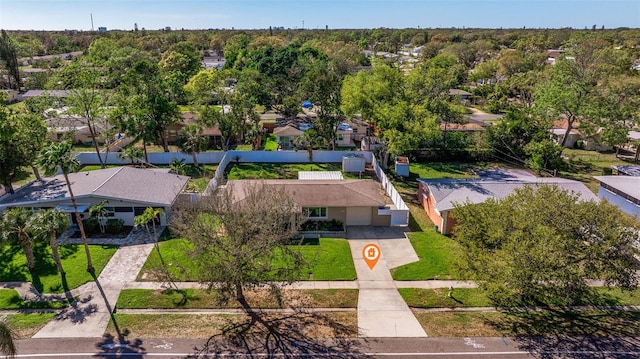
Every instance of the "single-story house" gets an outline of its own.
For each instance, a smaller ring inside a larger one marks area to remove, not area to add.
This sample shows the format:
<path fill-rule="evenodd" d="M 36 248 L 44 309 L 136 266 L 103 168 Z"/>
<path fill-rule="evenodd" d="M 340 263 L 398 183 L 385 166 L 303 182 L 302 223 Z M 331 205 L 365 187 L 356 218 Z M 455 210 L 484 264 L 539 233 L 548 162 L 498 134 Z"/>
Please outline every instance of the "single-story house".
<path fill-rule="evenodd" d="M 527 186 L 554 185 L 566 190 L 572 191 L 578 194 L 582 200 L 597 200 L 596 196 L 581 182 L 559 178 L 541 178 L 526 174 L 507 171 L 488 171 L 479 178 L 465 179 L 418 179 L 419 185 L 418 196 L 423 207 L 429 217 L 435 225 L 440 233 L 451 234 L 456 223 L 454 210 L 457 204 L 471 203 L 475 204 L 484 202 L 490 198 L 504 198 L 511 194 L 517 189 Z"/>
<path fill-rule="evenodd" d="M 181 129 L 187 125 L 197 123 L 198 115 L 191 112 L 182 112 L 182 120 L 167 126 L 167 140 L 169 144 L 174 144 L 178 141 Z M 222 142 L 222 134 L 217 123 L 212 127 L 204 127 L 201 135 L 208 138 L 208 144 L 210 147 L 221 146 Z"/>
<path fill-rule="evenodd" d="M 614 170 L 614 174 L 626 176 L 635 176 L 640 177 L 640 165 L 616 165 L 612 166 Z"/>
<path fill-rule="evenodd" d="M 381 140 L 376 136 L 366 136 L 362 138 L 361 143 L 360 149 L 363 151 L 373 151 L 383 146 L 383 144 Z"/>
<path fill-rule="evenodd" d="M 134 226 L 134 217 L 142 214 L 147 207 L 159 208 L 164 211 L 160 219 L 161 226 L 167 224 L 166 214 L 171 212 L 174 203 L 187 184 L 189 177 L 171 174 L 166 170 L 153 170 L 128 167 L 117 167 L 86 172 L 70 173 L 68 177 L 79 209 L 85 217 L 90 207 L 99 204 L 103 199 L 107 201 L 108 218 L 114 218 L 123 220 L 125 225 Z M 12 195 L 6 195 L 0 198 L 0 211 L 8 208 L 19 207 L 30 208 L 36 210 L 47 208 L 57 208 L 70 213 L 72 223 L 76 222 L 67 186 L 63 175 L 58 175 L 46 178 L 41 181 L 34 181 L 22 187 Z"/>
<path fill-rule="evenodd" d="M 70 95 L 70 91 L 66 90 L 29 90 L 20 96 L 24 100 L 40 96 L 48 96 L 52 97 L 65 98 L 69 96 Z"/>
<path fill-rule="evenodd" d="M 624 212 L 636 217 L 640 219 L 640 177 L 634 176 L 617 176 L 594 176 L 594 178 L 600 182 L 598 197 L 607 200 L 618 207 Z"/>
<path fill-rule="evenodd" d="M 73 133 L 71 138 L 74 143 L 81 143 L 87 145 L 91 145 L 93 141 L 89 127 L 85 118 L 75 115 L 63 115 L 45 119 L 49 140 L 56 142 L 61 140 L 67 133 Z M 105 142 L 102 132 L 111 126 L 105 121 L 96 121 L 94 128 L 96 132 L 96 141 L 100 144 L 104 144 Z"/>
<path fill-rule="evenodd" d="M 273 134 L 277 137 L 277 142 L 281 148 L 286 149 L 292 148 L 294 143 L 295 138 L 302 135 L 303 131 L 300 130 L 292 125 L 286 125 L 286 126 L 274 128 Z"/>
<path fill-rule="evenodd" d="M 329 220 L 336 219 L 347 225 L 358 225 L 391 226 L 391 214 L 385 206 L 392 203 L 383 190 L 378 182 L 368 179 L 334 180 L 335 179 L 317 180 L 307 179 L 305 180 L 239 180 L 229 181 L 226 188 L 231 191 L 235 201 L 240 201 L 245 198 L 246 189 L 259 185 L 276 186 L 285 190 L 292 198 L 307 214 L 309 219 L 320 220 Z"/>

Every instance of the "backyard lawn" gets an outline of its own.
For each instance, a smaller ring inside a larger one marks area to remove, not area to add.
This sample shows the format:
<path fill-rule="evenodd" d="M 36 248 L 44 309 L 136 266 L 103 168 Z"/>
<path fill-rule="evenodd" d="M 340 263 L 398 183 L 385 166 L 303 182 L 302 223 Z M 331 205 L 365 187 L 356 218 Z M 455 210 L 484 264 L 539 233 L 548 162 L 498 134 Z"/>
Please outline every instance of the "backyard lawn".
<path fill-rule="evenodd" d="M 628 165 L 633 164 L 616 158 L 615 153 L 601 153 L 596 151 L 592 151 L 573 149 L 564 149 L 562 154 L 566 159 L 567 169 L 560 172 L 560 176 L 576 180 L 581 181 L 596 194 L 600 183 L 592 177 L 605 174 L 603 171 L 610 171 L 613 165 Z"/>
<path fill-rule="evenodd" d="M 309 274 L 300 280 L 356 280 L 356 274 L 348 242 L 344 239 L 322 238 L 315 244 L 309 244 L 301 245 L 300 248 L 306 260 L 310 263 L 310 267 L 305 272 Z M 183 281 L 198 281 L 199 279 L 194 263 L 189 257 L 189 253 L 193 247 L 186 239 L 172 239 L 160 243 L 160 251 L 174 280 Z M 158 253 L 154 250 L 150 255 L 139 274 L 139 280 L 154 280 L 154 272 L 161 268 Z"/>
<path fill-rule="evenodd" d="M 290 164 L 254 163 L 243 163 L 239 164 L 231 163 L 225 168 L 226 175 L 229 180 L 252 179 L 298 179 L 298 171 L 342 171 L 341 164 L 337 163 Z M 344 178 L 357 178 L 359 176 L 343 173 Z"/>
<path fill-rule="evenodd" d="M 413 232 L 407 233 L 411 243 L 419 258 L 419 261 L 407 264 L 399 267 L 392 270 L 392 275 L 395 280 L 422 280 L 445 279 L 459 279 L 458 275 L 454 273 L 453 268 L 455 262 L 460 256 L 462 249 L 460 245 L 453 240 L 439 233 L 432 229 L 427 229 L 423 232 Z"/>
<path fill-rule="evenodd" d="M 86 258 L 84 249 L 82 245 L 63 245 L 59 246 L 63 267 L 66 272 L 66 285 L 63 284 L 52 257 L 50 247 L 43 245 L 36 246 L 34 252 L 36 256 L 36 270 L 33 275 L 27 269 L 25 256 L 19 246 L 3 245 L 0 249 L 0 263 L 4 263 L 0 268 L 0 282 L 21 281 L 27 281 L 32 282 L 36 289 L 42 293 L 59 293 L 64 292 L 65 288 L 72 289 L 88 282 L 93 281 L 93 277 L 86 271 Z M 95 275 L 98 276 L 116 250 L 117 246 L 90 245 L 89 248 L 95 270 Z"/>

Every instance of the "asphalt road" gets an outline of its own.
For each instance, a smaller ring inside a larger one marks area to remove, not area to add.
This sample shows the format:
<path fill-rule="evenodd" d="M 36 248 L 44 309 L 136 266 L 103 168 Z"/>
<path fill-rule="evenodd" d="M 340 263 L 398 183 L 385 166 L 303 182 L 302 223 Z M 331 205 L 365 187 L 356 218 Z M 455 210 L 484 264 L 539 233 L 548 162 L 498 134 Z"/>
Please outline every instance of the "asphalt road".
<path fill-rule="evenodd" d="M 253 348 L 250 354 L 237 343 L 225 342 L 215 342 L 209 348 L 215 353 L 200 358 L 313 358 L 317 357 L 334 358 L 478 358 L 640 358 L 640 338 L 555 338 L 526 338 L 522 339 L 500 338 L 406 338 L 358 339 L 343 341 L 330 340 L 318 342 L 295 342 L 285 343 L 285 353 L 275 350 L 270 354 L 263 342 L 242 342 Z M 207 343 L 203 340 L 185 339 L 143 339 L 120 342 L 101 338 L 89 338 L 77 339 L 62 338 L 58 339 L 27 339 L 18 342 L 19 358 L 182 358 L 195 354 Z"/>

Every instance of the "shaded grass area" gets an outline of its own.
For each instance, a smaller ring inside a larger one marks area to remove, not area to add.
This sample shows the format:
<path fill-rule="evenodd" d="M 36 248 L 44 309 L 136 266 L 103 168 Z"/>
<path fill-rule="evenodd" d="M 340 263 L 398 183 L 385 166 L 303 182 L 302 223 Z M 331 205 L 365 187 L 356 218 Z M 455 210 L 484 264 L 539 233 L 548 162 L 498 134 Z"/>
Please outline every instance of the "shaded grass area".
<path fill-rule="evenodd" d="M 98 170 L 102 169 L 100 165 L 86 165 L 82 167 L 78 172 L 87 172 L 91 171 Z M 111 168 L 120 167 L 119 165 L 106 165 L 105 168 Z"/>
<path fill-rule="evenodd" d="M 86 271 L 87 262 L 83 245 L 60 245 L 59 249 L 63 267 L 66 272 L 66 286 L 62 281 L 58 272 L 49 247 L 44 244 L 38 244 L 34 249 L 36 261 L 36 269 L 33 274 L 28 271 L 25 257 L 22 250 L 18 245 L 6 245 L 0 247 L 0 282 L 22 281 L 31 282 L 40 293 L 58 293 L 65 292 L 65 288 L 72 289 L 93 280 L 92 276 Z M 90 245 L 89 248 L 96 276 L 98 276 L 116 250 L 118 246 L 96 245 Z"/>
<path fill-rule="evenodd" d="M 490 307 L 491 303 L 485 294 L 481 289 L 474 289 L 462 288 L 454 289 L 451 299 L 448 295 L 449 289 L 447 288 L 426 289 L 410 288 L 399 288 L 398 291 L 409 306 L 415 308 L 447 308 L 470 307 Z"/>
<path fill-rule="evenodd" d="M 615 153 L 602 153 L 595 151 L 591 151 L 575 149 L 564 149 L 562 155 L 567 158 L 565 170 L 560 171 L 560 176 L 583 182 L 590 189 L 596 194 L 600 183 L 592 177 L 599 176 L 610 170 L 612 165 L 628 165 L 632 163 L 626 162 L 616 157 Z"/>
<path fill-rule="evenodd" d="M 245 315 L 192 315 L 170 314 L 157 315 L 149 314 L 115 314 L 114 318 L 121 330 L 127 332 L 130 337 L 143 339 L 148 338 L 208 338 L 212 336 L 222 334 L 223 330 L 231 325 L 247 321 Z M 345 336 L 350 337 L 357 337 L 357 314 L 353 312 L 341 312 L 337 313 L 323 313 L 321 319 L 305 327 L 305 334 L 310 338 L 335 338 L 335 331 L 327 322 L 345 327 L 349 329 Z M 308 317 L 314 314 L 300 313 L 285 315 L 276 314 L 263 316 L 265 320 L 275 323 L 279 323 L 286 326 L 289 321 L 293 327 L 300 320 L 309 321 Z M 106 335 L 117 337 L 117 333 L 111 320 L 106 330 Z"/>
<path fill-rule="evenodd" d="M 311 243 L 300 245 L 299 248 L 310 265 L 306 271 L 308 276 L 299 279 L 304 280 L 353 280 L 357 277 L 348 243 L 345 239 L 322 238 L 315 244 Z M 169 272 L 176 281 L 196 281 L 200 280 L 196 266 L 189 254 L 194 247 L 187 239 L 172 239 L 159 244 L 161 253 L 167 265 Z M 144 265 L 137 280 L 154 280 L 154 273 L 162 266 L 157 251 L 153 250 Z"/>
<path fill-rule="evenodd" d="M 454 264 L 461 254 L 462 248 L 457 242 L 445 236 L 438 233 L 434 229 L 429 229 L 423 232 L 417 232 L 407 233 L 409 239 L 420 260 L 399 267 L 392 270 L 392 277 L 396 280 L 420 280 L 443 279 L 458 279 L 458 275 L 453 270 Z"/>
<path fill-rule="evenodd" d="M 225 303 L 221 302 L 216 290 L 187 289 L 183 293 L 173 290 L 157 290 L 131 289 L 121 291 L 117 304 L 118 309 L 238 309 L 242 307 L 233 299 Z M 252 308 L 275 309 L 285 307 L 326 308 L 357 308 L 358 289 L 328 289 L 326 290 L 285 290 L 283 294 L 283 306 L 279 305 L 267 291 L 253 291 L 245 293 L 248 302 Z"/>
<path fill-rule="evenodd" d="M 298 179 L 298 171 L 342 171 L 341 163 L 312 163 L 296 164 L 264 163 L 230 163 L 225 170 L 225 174 L 229 180 L 250 179 Z M 358 175 L 343 173 L 344 179 L 354 179 L 359 178 Z"/>
<path fill-rule="evenodd" d="M 493 306 L 486 294 L 481 288 L 454 288 L 452 298 L 448 297 L 449 288 L 426 289 L 412 288 L 399 288 L 399 292 L 410 307 L 417 308 L 449 308 L 472 307 L 489 307 Z M 581 306 L 636 306 L 640 305 L 640 290 L 629 291 L 616 288 L 596 287 L 584 295 L 576 305 Z M 514 308 L 519 304 L 513 303 Z"/>
<path fill-rule="evenodd" d="M 51 320 L 57 315 L 54 313 L 21 313 L 19 314 L 8 314 L 5 318 L 9 325 L 14 329 L 17 339 L 27 339 L 33 336 Z"/>
<path fill-rule="evenodd" d="M 456 312 L 434 313 L 415 312 L 416 317 L 430 337 L 464 337 L 479 336 L 540 337 L 577 337 L 581 338 L 585 336 L 598 337 L 635 337 L 640 335 L 640 328 L 637 324 L 640 319 L 640 311 L 554 311 L 546 310 L 531 312 Z"/>
<path fill-rule="evenodd" d="M 25 302 L 22 298 L 18 293 L 18 292 L 12 289 L 0 289 L 0 310 L 30 309 L 42 309 L 46 308 L 59 309 L 68 306 L 68 301 L 58 302 Z"/>

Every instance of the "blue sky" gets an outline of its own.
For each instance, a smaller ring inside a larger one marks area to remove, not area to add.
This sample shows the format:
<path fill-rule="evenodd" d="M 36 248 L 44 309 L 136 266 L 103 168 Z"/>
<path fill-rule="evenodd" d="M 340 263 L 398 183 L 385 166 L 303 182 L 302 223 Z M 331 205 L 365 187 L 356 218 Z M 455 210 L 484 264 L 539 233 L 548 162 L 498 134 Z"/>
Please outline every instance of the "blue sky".
<path fill-rule="evenodd" d="M 599 29 L 603 24 L 606 28 L 625 27 L 640 27 L 640 0 L 296 0 L 124 0 L 0 0 L 0 28 L 30 30 L 91 29 L 90 13 L 94 15 L 94 27 L 104 26 L 110 29 L 133 29 L 135 22 L 139 28 L 156 29 L 166 27 L 192 29 L 223 28 L 248 29 L 282 26 L 286 28 L 316 28 L 367 28 L 381 27 L 398 28 L 417 27 L 426 28 L 449 27 L 516 28 L 546 28 L 571 27 L 579 29 L 596 25 Z"/>

